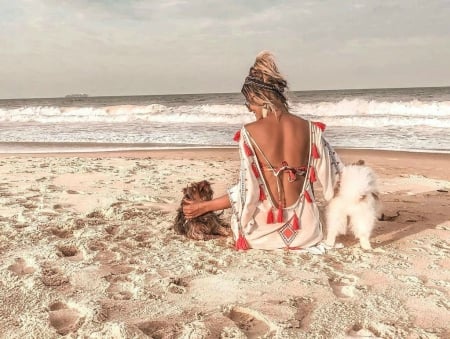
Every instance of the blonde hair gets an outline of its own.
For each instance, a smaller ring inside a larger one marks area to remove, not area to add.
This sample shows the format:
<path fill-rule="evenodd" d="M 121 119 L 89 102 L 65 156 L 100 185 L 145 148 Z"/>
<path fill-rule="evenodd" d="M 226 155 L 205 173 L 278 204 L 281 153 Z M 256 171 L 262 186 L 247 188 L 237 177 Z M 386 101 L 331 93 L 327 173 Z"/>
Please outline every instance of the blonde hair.
<path fill-rule="evenodd" d="M 249 74 L 246 78 L 241 91 L 248 101 L 257 103 L 266 106 L 271 111 L 276 113 L 277 109 L 288 110 L 288 99 L 285 91 L 287 88 L 287 82 L 279 71 L 272 53 L 268 51 L 262 51 L 257 56 L 254 65 L 249 69 Z"/>

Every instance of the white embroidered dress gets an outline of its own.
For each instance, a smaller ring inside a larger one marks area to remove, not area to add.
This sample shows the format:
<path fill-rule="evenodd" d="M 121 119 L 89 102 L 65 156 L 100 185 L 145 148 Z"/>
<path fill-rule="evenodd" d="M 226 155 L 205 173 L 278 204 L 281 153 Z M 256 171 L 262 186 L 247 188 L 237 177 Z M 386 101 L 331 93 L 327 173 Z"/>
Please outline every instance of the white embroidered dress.
<path fill-rule="evenodd" d="M 323 124 L 309 122 L 310 142 L 309 158 L 303 188 L 296 202 L 292 205 L 281 210 L 283 222 L 268 222 L 268 213 L 277 213 L 277 204 L 272 200 L 261 170 L 250 136 L 244 126 L 240 131 L 239 144 L 240 162 L 241 162 L 239 183 L 229 189 L 228 193 L 232 209 L 231 227 L 236 241 L 236 249 L 244 249 L 241 245 L 243 240 L 250 248 L 271 250 L 282 248 L 307 248 L 318 244 L 323 238 L 322 226 L 317 205 L 314 199 L 313 184 L 318 178 L 323 188 L 324 199 L 328 200 L 332 198 L 334 193 L 334 185 L 337 179 L 337 175 L 341 170 L 342 164 L 334 151 L 322 136 Z"/>

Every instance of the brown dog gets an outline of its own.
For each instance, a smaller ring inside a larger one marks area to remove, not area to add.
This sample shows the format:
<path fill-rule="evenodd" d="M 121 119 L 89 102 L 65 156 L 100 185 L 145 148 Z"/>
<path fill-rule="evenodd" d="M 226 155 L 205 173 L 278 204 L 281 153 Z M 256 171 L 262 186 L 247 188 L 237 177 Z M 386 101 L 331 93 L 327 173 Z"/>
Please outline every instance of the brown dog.
<path fill-rule="evenodd" d="M 184 200 L 203 201 L 212 200 L 213 196 L 213 191 L 209 182 L 205 180 L 199 182 L 191 183 L 190 185 L 183 189 L 183 198 L 177 211 L 177 215 L 174 222 L 174 229 L 176 233 L 186 235 L 188 238 L 196 240 L 208 240 L 223 236 L 227 236 L 231 235 L 231 229 L 218 215 L 213 212 L 209 212 L 203 215 L 190 219 L 186 219 L 183 210 Z"/>

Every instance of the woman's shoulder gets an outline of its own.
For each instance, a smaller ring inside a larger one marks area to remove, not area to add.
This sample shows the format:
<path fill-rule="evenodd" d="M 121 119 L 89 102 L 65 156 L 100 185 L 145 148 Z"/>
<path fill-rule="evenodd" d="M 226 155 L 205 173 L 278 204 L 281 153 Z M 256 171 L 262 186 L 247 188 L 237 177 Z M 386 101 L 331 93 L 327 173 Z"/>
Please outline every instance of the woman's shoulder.
<path fill-rule="evenodd" d="M 258 121 L 249 122 L 251 123 L 244 124 L 243 129 L 244 129 L 250 133 L 256 129 L 258 129 L 258 126 L 260 126 L 262 122 L 261 120 L 256 120 Z"/>
<path fill-rule="evenodd" d="M 289 119 L 286 119 L 288 123 L 288 125 L 291 125 L 297 129 L 300 128 L 309 128 L 310 121 L 303 118 L 295 115 L 294 114 L 290 114 L 286 116 Z"/>

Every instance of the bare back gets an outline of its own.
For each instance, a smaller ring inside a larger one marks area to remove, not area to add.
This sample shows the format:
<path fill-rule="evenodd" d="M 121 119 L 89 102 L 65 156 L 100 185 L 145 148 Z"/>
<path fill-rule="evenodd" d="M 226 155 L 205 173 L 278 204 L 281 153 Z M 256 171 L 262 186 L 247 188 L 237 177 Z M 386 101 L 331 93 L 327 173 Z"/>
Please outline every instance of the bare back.
<path fill-rule="evenodd" d="M 287 162 L 289 166 L 296 167 L 307 166 L 309 157 L 309 147 L 310 141 L 309 122 L 291 114 L 286 113 L 282 114 L 278 122 L 274 116 L 256 121 L 245 126 L 247 130 L 255 141 L 272 166 L 279 167 L 283 161 Z M 290 206 L 296 202 L 302 190 L 305 177 L 299 177 L 293 182 L 289 182 L 287 173 L 283 173 L 280 177 L 284 191 L 285 201 L 286 206 Z M 273 201 L 277 201 L 278 194 L 277 189 L 277 180 L 271 171 L 263 171 L 264 177 L 269 187 Z M 267 165 L 264 156 L 256 149 L 256 155 L 261 165 Z"/>

